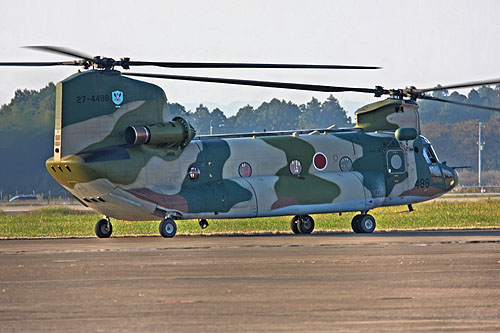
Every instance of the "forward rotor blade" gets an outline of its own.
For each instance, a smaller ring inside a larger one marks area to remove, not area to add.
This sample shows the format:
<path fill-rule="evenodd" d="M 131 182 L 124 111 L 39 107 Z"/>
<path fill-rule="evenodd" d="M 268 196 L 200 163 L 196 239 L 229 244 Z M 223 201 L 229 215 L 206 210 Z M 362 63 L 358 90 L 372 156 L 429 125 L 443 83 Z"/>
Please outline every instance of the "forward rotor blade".
<path fill-rule="evenodd" d="M 477 105 L 473 104 L 458 102 L 450 100 L 443 99 L 435 97 L 423 95 L 424 96 L 417 97 L 420 99 L 424 99 L 454 104 L 469 107 L 478 108 L 483 109 L 496 111 L 500 111 L 500 108 L 498 108 L 486 106 Z"/>
<path fill-rule="evenodd" d="M 382 67 L 372 66 L 337 65 L 324 65 L 302 64 L 276 64 L 254 63 L 228 63 L 206 62 L 161 62 L 139 61 L 129 61 L 130 66 L 154 66 L 172 68 L 265 68 L 288 69 L 379 69 Z"/>
<path fill-rule="evenodd" d="M 65 55 L 74 57 L 79 58 L 91 62 L 93 61 L 93 57 L 78 51 L 72 50 L 68 48 L 59 47 L 55 46 L 24 46 L 24 48 L 27 48 L 40 51 L 52 53 Z"/>
<path fill-rule="evenodd" d="M 280 82 L 260 81 L 236 79 L 205 77 L 187 76 L 163 74 L 139 73 L 122 73 L 122 75 L 130 76 L 143 77 L 190 81 L 203 82 L 219 83 L 237 85 L 253 86 L 288 89 L 325 92 L 346 92 L 348 91 L 353 92 L 370 93 L 374 94 L 378 91 L 376 89 L 368 88 L 344 87 L 319 85 L 305 84 Z"/>
<path fill-rule="evenodd" d="M 497 84 L 500 84 L 500 79 L 491 79 L 493 80 L 476 81 L 458 84 L 430 88 L 424 89 L 416 89 L 417 92 L 423 92 L 421 93 L 427 92 L 443 90 L 464 88 L 478 86 Z"/>
<path fill-rule="evenodd" d="M 0 62 L 0 66 L 27 66 L 31 67 L 46 66 L 57 66 L 61 65 L 78 66 L 82 65 L 82 61 L 68 61 L 66 62 Z"/>

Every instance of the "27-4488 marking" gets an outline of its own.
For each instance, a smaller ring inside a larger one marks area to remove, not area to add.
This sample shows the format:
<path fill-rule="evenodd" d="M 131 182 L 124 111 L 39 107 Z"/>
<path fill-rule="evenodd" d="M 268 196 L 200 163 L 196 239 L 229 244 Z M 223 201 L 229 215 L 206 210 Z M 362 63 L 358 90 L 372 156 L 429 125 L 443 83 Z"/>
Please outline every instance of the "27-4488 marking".
<path fill-rule="evenodd" d="M 110 96 L 108 95 L 103 95 L 81 96 L 76 96 L 76 103 L 79 104 L 87 103 L 102 102 L 109 102 L 110 100 Z"/>

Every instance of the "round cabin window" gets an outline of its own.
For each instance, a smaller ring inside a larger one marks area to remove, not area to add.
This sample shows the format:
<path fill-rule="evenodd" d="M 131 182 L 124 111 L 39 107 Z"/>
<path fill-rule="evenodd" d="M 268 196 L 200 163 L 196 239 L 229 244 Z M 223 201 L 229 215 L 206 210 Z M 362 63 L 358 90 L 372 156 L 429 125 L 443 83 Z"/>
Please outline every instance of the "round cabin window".
<path fill-rule="evenodd" d="M 252 169 L 249 163 L 245 162 L 243 162 L 239 165 L 238 172 L 241 178 L 242 177 L 250 177 L 252 174 Z"/>
<path fill-rule="evenodd" d="M 390 160 L 391 166 L 394 170 L 398 170 L 401 169 L 402 165 L 402 161 L 401 157 L 397 154 L 394 154 L 391 158 Z"/>
<path fill-rule="evenodd" d="M 346 156 L 340 159 L 339 166 L 342 172 L 348 172 L 352 170 L 352 162 L 350 158 Z"/>
<path fill-rule="evenodd" d="M 298 160 L 292 160 L 289 165 L 289 169 L 292 175 L 300 175 L 301 171 L 302 171 L 302 166 L 300 161 Z"/>
<path fill-rule="evenodd" d="M 189 169 L 188 174 L 190 179 L 194 180 L 198 179 L 200 175 L 200 171 L 197 167 L 193 166 Z"/>

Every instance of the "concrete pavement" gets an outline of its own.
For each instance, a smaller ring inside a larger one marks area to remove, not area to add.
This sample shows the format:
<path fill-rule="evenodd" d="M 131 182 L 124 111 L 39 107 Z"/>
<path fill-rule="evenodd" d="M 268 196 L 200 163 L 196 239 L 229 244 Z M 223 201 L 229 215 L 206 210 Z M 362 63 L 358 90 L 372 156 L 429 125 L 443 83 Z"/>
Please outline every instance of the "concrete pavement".
<path fill-rule="evenodd" d="M 168 239 L 156 237 L 96 239 L 0 240 L 0 331 L 95 331 L 228 332 L 271 331 L 275 332 L 340 331 L 479 331 L 500 329 L 500 232 L 496 230 L 412 232 L 377 232 L 371 235 L 336 233 L 324 235 L 299 235 L 232 237 L 185 236 Z"/>

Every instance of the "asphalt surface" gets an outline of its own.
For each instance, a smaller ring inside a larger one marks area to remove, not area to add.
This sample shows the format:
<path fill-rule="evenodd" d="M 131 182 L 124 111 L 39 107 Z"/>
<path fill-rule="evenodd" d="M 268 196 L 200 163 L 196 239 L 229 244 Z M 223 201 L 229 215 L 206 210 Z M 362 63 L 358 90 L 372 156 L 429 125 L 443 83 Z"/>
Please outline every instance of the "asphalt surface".
<path fill-rule="evenodd" d="M 0 240 L 0 331 L 40 331 L 63 332 L 71 331 L 198 332 L 225 332 L 270 331 L 274 332 L 347 331 L 477 331 L 500 330 L 500 231 L 496 230 L 377 233 L 370 235 L 338 234 L 297 236 L 207 237 L 180 237 L 165 239 L 157 237 L 94 239 Z"/>

